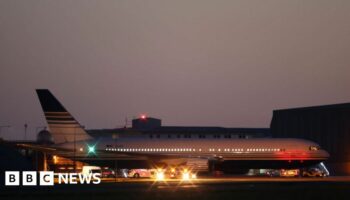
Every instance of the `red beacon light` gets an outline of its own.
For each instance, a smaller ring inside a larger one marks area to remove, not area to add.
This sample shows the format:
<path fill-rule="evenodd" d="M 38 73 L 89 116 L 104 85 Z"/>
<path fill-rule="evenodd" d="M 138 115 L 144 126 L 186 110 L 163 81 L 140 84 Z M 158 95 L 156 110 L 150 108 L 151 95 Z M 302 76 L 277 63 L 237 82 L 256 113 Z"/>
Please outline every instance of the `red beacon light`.
<path fill-rule="evenodd" d="M 144 120 L 148 117 L 144 114 L 143 114 L 139 117 L 143 120 Z"/>

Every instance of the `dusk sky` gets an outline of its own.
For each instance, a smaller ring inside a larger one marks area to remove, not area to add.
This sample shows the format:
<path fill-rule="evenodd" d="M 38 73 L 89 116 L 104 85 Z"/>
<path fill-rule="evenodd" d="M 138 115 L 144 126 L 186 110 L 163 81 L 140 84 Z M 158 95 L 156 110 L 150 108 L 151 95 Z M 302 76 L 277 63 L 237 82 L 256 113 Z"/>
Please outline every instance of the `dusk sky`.
<path fill-rule="evenodd" d="M 48 88 L 55 95 L 80 123 L 88 128 L 113 128 L 123 126 L 125 118 L 131 119 L 142 113 L 164 120 L 162 125 L 246 127 L 269 127 L 273 109 L 350 102 L 350 0 L 172 0 L 130 0 L 100 1 L 0 0 L 0 125 L 12 125 L 10 129 L 2 128 L 2 136 L 6 139 L 23 139 L 24 123 L 29 124 L 28 137 L 34 140 L 36 127 L 47 125 L 35 92 L 35 88 Z"/>

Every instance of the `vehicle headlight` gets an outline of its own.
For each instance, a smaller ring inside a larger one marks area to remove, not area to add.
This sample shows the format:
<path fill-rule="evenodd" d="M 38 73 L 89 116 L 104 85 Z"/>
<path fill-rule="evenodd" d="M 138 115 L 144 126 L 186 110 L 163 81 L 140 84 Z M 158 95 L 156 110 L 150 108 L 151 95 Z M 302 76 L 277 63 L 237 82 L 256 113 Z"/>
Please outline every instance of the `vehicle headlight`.
<path fill-rule="evenodd" d="M 186 181 L 190 179 L 190 174 L 188 172 L 184 172 L 186 173 L 183 173 L 182 177 L 183 178 L 181 179 Z"/>
<path fill-rule="evenodd" d="M 197 178 L 196 174 L 192 174 L 191 177 L 192 179 L 196 179 Z"/>
<path fill-rule="evenodd" d="M 164 180 L 164 172 L 160 171 L 157 171 L 156 176 L 156 180 L 160 181 L 163 180 Z"/>

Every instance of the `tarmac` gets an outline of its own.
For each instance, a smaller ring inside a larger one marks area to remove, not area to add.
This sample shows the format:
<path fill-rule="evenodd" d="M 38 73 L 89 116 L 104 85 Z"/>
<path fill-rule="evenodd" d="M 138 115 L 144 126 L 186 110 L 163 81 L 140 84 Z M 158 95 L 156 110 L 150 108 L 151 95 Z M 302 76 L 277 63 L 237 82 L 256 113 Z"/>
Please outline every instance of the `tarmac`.
<path fill-rule="evenodd" d="M 200 177 L 197 179 L 186 181 L 175 179 L 168 179 L 161 181 L 156 181 L 152 179 L 116 178 L 103 179 L 101 183 L 96 185 L 78 185 L 55 184 L 55 186 L 35 186 L 9 187 L 1 188 L 0 199 L 33 199 L 37 200 L 44 199 L 46 200 L 51 199 L 118 199 L 153 199 L 151 200 L 164 199 L 168 200 L 177 199 L 185 200 L 188 199 L 194 199 L 198 200 L 207 199 L 235 199 L 239 200 L 246 199 L 326 199 L 349 199 L 350 195 L 350 177 L 346 176 L 340 176 L 309 178 L 297 177 L 293 178 L 271 177 L 242 177 L 244 176 L 228 177 Z"/>

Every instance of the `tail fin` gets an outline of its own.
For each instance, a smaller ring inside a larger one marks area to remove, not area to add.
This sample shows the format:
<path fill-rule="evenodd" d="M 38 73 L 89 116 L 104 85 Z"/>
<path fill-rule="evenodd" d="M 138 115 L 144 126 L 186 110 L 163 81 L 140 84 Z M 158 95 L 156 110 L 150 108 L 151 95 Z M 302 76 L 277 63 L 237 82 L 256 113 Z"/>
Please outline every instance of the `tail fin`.
<path fill-rule="evenodd" d="M 47 122 L 55 143 L 61 143 L 79 141 L 85 140 L 92 139 L 90 135 L 88 135 L 81 125 L 77 122 L 74 118 L 62 105 L 52 94 L 49 90 L 45 89 L 37 89 L 36 91 Z"/>

